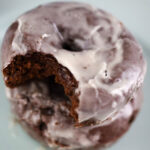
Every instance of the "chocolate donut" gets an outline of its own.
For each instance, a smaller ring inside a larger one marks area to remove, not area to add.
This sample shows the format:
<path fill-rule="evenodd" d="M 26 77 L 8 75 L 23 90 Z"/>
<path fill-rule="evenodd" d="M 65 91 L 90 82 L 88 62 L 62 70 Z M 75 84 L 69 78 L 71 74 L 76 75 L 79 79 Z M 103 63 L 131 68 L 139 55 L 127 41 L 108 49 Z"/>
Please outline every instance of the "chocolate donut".
<path fill-rule="evenodd" d="M 67 146 L 71 148 L 93 147 L 105 145 L 114 141 L 120 137 L 128 128 L 132 117 L 139 108 L 135 108 L 134 103 L 140 103 L 142 98 L 135 98 L 142 86 L 146 69 L 146 67 L 141 48 L 130 32 L 126 29 L 122 23 L 110 14 L 100 9 L 96 9 L 89 5 L 75 2 L 57 2 L 44 5 L 42 5 L 32 10 L 27 12 L 21 16 L 10 26 L 5 35 L 2 46 L 2 66 L 5 82 L 8 88 L 8 93 L 9 97 L 13 102 L 14 109 L 21 123 L 25 124 L 29 130 L 33 128 L 36 135 L 41 135 L 45 142 L 52 146 L 56 145 Z M 126 117 L 126 107 L 131 107 L 131 114 Z M 120 125 L 120 121 L 125 122 L 123 126 Z M 58 125 L 54 126 L 55 122 L 59 121 Z M 43 122 L 43 118 L 49 121 Z M 94 136 L 90 140 L 90 135 Z M 100 137 L 101 133 L 104 136 Z M 114 120 L 110 122 L 114 118 Z"/>

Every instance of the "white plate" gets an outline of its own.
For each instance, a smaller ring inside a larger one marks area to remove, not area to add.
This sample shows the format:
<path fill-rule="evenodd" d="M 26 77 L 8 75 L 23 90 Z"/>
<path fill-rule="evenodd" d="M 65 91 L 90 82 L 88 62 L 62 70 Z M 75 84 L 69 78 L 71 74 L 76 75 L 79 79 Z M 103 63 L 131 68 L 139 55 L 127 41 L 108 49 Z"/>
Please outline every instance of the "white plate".
<path fill-rule="evenodd" d="M 102 8 L 110 12 L 121 20 L 129 29 L 135 36 L 143 48 L 145 57 L 147 60 L 148 68 L 147 75 L 145 80 L 144 89 L 145 100 L 141 112 L 131 128 L 127 134 L 117 142 L 114 146 L 109 149 L 112 150 L 150 150 L 150 99 L 149 101 L 150 95 L 150 72 L 149 68 L 150 62 L 150 0 L 80 0 L 80 1 L 91 3 L 97 7 Z M 10 111 L 10 107 L 5 95 L 5 89 L 4 84 L 2 78 L 2 74 L 0 77 L 0 137 L 0 150 L 42 150 L 39 143 L 30 138 L 18 124 L 14 124 L 12 120 L 12 115 Z M 0 0 L 0 44 L 5 31 L 7 28 L 14 19 L 19 15 L 25 11 L 38 5 L 46 2 L 50 2 L 52 0 L 38 0 L 34 1 L 30 0 Z"/>

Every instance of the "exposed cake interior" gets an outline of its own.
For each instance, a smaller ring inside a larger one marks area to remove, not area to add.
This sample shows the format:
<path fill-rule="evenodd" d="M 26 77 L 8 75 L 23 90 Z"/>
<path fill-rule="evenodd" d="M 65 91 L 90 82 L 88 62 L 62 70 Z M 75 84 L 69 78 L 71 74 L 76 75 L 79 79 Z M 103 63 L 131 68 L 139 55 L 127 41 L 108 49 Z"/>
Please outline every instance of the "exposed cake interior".
<path fill-rule="evenodd" d="M 68 69 L 59 64 L 56 59 L 49 54 L 44 54 L 40 52 L 32 52 L 25 55 L 26 56 L 19 55 L 15 56 L 9 65 L 4 69 L 3 68 L 3 73 L 5 78 L 5 82 L 7 86 L 13 88 L 29 81 L 36 79 L 46 79 L 49 83 L 49 88 L 53 90 L 53 93 L 55 96 L 58 95 L 62 96 L 71 101 L 70 113 L 74 118 L 77 122 L 78 118 L 77 114 L 75 110 L 78 105 L 78 95 L 76 95 L 75 91 L 78 86 L 78 83 Z"/>

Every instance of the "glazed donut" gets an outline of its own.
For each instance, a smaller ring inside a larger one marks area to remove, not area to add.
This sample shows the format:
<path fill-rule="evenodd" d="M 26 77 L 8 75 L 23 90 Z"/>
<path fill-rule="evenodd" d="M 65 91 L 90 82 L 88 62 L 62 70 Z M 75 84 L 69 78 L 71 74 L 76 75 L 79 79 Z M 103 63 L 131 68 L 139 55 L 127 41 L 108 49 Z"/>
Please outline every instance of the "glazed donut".
<path fill-rule="evenodd" d="M 60 124 L 65 124 L 62 128 L 62 133 L 66 132 L 67 137 L 60 136 L 60 126 L 56 127 L 50 126 L 55 122 L 51 121 L 44 124 L 47 128 L 45 138 L 46 142 L 49 138 L 49 145 L 56 143 L 65 144 L 74 148 L 90 147 L 98 145 L 97 139 L 93 141 L 93 139 L 87 141 L 87 136 L 93 127 L 96 132 L 94 135 L 98 138 L 101 133 L 105 136 L 109 135 L 106 130 L 113 134 L 108 141 L 106 137 L 106 143 L 116 139 L 125 132 L 130 124 L 128 122 L 134 113 L 135 109 L 130 100 L 141 102 L 133 97 L 137 95 L 142 86 L 146 69 L 145 61 L 142 53 L 142 49 L 128 30 L 124 26 L 121 22 L 110 14 L 100 9 L 97 9 L 89 5 L 76 2 L 57 2 L 43 5 L 42 5 L 22 15 L 10 26 L 5 35 L 2 46 L 2 66 L 5 82 L 8 88 L 8 93 L 9 97 L 13 102 L 17 101 L 20 105 L 13 104 L 17 110 L 16 114 L 20 120 L 30 128 L 34 128 L 34 122 L 37 118 L 33 114 L 33 118 L 29 114 L 34 112 L 33 108 L 36 108 L 40 116 L 42 107 L 48 107 L 48 112 L 60 120 Z M 131 107 L 131 114 L 126 119 L 123 117 L 126 113 L 126 107 Z M 114 123 L 115 129 L 111 126 L 112 122 L 107 126 L 102 126 L 115 117 Z M 120 120 L 125 121 L 124 130 L 120 130 Z M 36 90 L 40 96 L 33 98 Z M 32 100 L 43 104 L 32 104 Z M 70 124 L 69 133 L 65 130 Z M 49 130 L 55 128 L 55 134 Z M 85 136 L 85 143 L 80 141 Z M 49 109 L 49 105 L 54 107 L 53 110 Z M 79 139 L 72 139 L 72 137 L 79 137 Z M 44 102 L 47 96 L 49 100 Z M 66 113 L 60 113 L 61 109 Z M 22 98 L 23 91 L 25 97 Z M 30 105 L 26 109 L 25 105 Z M 116 133 L 116 138 L 112 136 Z M 122 115 L 118 117 L 117 113 Z M 51 102 L 53 98 L 55 102 Z M 31 118 L 25 117 L 29 115 Z M 45 117 L 49 119 L 52 117 Z"/>

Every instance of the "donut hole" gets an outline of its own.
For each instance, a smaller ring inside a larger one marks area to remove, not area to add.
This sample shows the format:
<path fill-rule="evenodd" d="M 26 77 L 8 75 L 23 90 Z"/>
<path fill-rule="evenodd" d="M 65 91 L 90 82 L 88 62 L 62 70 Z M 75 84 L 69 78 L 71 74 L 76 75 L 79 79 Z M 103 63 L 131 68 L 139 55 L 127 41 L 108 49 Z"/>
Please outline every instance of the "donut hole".
<path fill-rule="evenodd" d="M 70 39 L 66 39 L 63 43 L 62 41 L 62 48 L 68 51 L 78 52 L 82 51 L 82 48 L 76 43 L 75 43 L 74 39 L 68 38 Z"/>
<path fill-rule="evenodd" d="M 60 35 L 61 35 L 61 45 L 62 49 L 64 49 L 68 51 L 77 52 L 79 52 L 83 50 L 80 45 L 75 42 L 76 37 L 77 38 L 81 38 L 78 34 L 74 35 L 70 35 L 70 29 L 67 28 L 61 25 L 57 25 L 58 30 Z"/>

